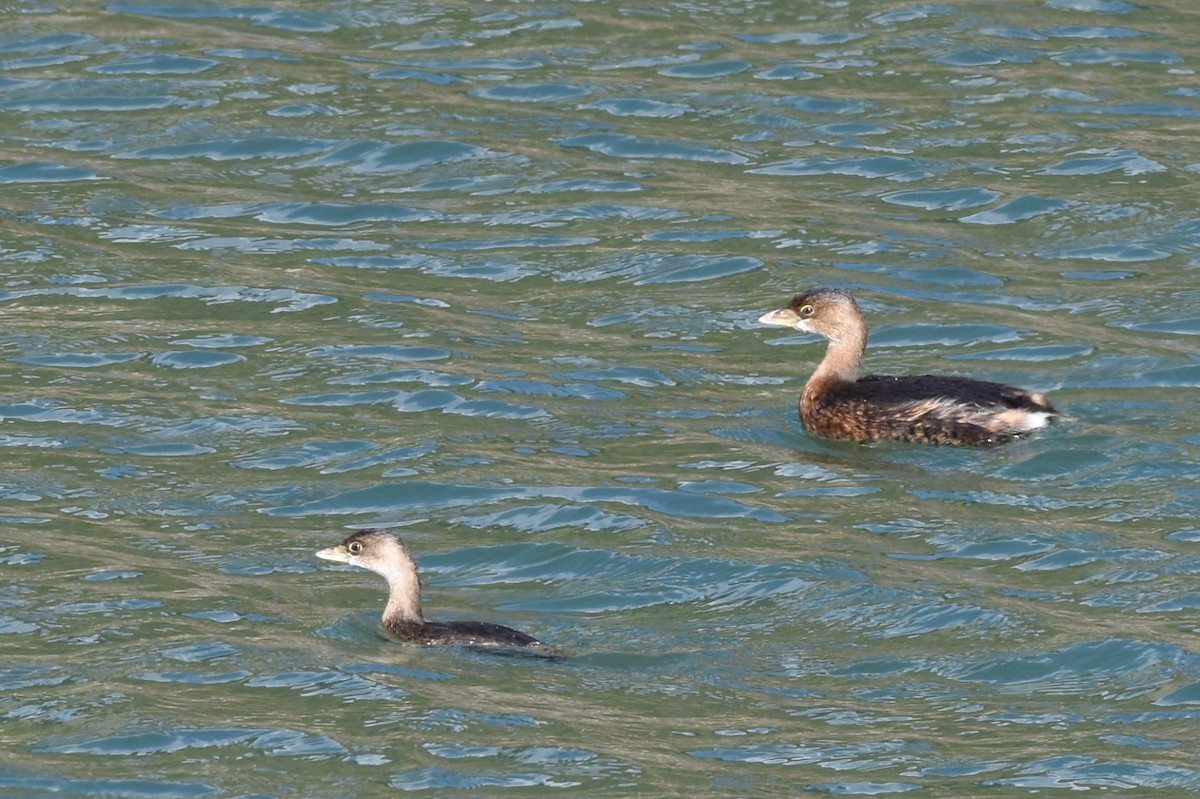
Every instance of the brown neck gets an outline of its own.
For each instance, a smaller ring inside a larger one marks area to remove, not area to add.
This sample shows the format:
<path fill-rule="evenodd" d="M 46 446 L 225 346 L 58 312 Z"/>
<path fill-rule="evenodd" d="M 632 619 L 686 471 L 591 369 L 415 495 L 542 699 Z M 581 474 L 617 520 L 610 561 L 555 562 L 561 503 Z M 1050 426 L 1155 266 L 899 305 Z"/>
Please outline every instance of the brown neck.
<path fill-rule="evenodd" d="M 861 364 L 867 341 L 867 329 L 864 325 L 854 329 L 838 331 L 836 337 L 831 337 L 825 356 L 810 379 L 810 383 L 834 384 L 855 382 L 859 378 Z"/>

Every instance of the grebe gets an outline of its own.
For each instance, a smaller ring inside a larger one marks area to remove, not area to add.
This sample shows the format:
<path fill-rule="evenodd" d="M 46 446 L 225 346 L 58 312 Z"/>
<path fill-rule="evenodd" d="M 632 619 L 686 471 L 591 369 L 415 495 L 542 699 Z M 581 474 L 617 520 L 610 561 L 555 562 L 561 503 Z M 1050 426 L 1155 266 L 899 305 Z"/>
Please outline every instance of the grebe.
<path fill-rule="evenodd" d="M 337 545 L 318 551 L 316 557 L 368 569 L 386 578 L 389 586 L 389 598 L 382 615 L 382 624 L 386 631 L 402 640 L 427 645 L 491 646 L 527 647 L 541 644 L 538 640 L 520 631 L 493 623 L 469 621 L 431 622 L 425 620 L 422 613 L 420 581 L 416 563 L 405 544 L 399 537 L 381 530 L 364 530 L 350 535 Z"/>
<path fill-rule="evenodd" d="M 799 406 L 800 417 L 807 430 L 828 438 L 868 442 L 886 439 L 957 445 L 990 445 L 1004 443 L 1047 424 L 1059 412 L 1040 394 L 998 383 L 962 377 L 930 375 L 901 376 L 859 375 L 867 342 L 868 324 L 853 297 L 845 291 L 820 288 L 796 295 L 786 307 L 760 316 L 759 323 L 819 334 L 830 341 L 825 356 L 804 387 Z"/>

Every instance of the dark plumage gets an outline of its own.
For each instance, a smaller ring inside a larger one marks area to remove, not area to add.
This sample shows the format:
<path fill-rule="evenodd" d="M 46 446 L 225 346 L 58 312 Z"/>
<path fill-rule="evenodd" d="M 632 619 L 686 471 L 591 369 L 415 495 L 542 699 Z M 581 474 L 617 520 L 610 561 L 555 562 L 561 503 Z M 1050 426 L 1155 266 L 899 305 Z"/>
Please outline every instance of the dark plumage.
<path fill-rule="evenodd" d="M 424 620 L 421 604 L 420 582 L 417 566 L 407 547 L 399 537 L 381 530 L 365 530 L 350 535 L 340 544 L 316 552 L 319 558 L 369 569 L 383 576 L 389 584 L 389 599 L 382 616 L 382 625 L 390 634 L 402 640 L 427 645 L 494 646 L 526 647 L 540 644 L 535 638 L 517 630 L 498 624 L 473 621 L 431 622 Z"/>
<path fill-rule="evenodd" d="M 787 307 L 762 315 L 760 323 L 820 334 L 830 341 L 826 355 L 807 383 L 801 396 L 799 413 L 804 426 L 813 433 L 830 438 L 866 442 L 887 439 L 958 445 L 990 445 L 1003 443 L 1047 424 L 1059 412 L 1040 394 L 998 383 L 962 377 L 930 375 L 887 376 L 859 374 L 868 336 L 868 325 L 852 295 L 840 290 L 819 288 L 794 297 Z"/>

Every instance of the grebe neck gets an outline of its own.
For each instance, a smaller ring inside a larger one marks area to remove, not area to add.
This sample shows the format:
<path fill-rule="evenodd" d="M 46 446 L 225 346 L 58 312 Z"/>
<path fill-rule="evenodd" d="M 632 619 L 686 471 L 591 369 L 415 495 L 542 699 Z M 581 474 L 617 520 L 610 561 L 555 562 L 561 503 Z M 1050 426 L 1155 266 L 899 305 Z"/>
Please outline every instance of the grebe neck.
<path fill-rule="evenodd" d="M 867 344 L 868 329 L 865 324 L 844 326 L 829 338 L 829 343 L 825 356 L 809 380 L 813 383 L 854 383 L 859 378 L 862 360 Z"/>
<path fill-rule="evenodd" d="M 409 554 L 404 551 L 402 563 L 382 574 L 389 584 L 389 598 L 383 613 L 384 620 L 394 620 L 420 624 L 424 624 L 421 602 L 421 594 L 420 583 L 416 565 Z"/>

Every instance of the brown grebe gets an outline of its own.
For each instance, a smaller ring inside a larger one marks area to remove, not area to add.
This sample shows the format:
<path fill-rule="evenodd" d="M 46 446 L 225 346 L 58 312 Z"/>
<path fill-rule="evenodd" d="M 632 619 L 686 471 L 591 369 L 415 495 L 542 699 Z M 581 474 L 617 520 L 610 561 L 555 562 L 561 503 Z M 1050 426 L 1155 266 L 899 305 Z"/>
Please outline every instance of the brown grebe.
<path fill-rule="evenodd" d="M 962 377 L 931 375 L 899 376 L 859 375 L 868 336 L 868 324 L 853 297 L 843 290 L 819 288 L 795 296 L 786 307 L 760 316 L 759 323 L 818 334 L 829 340 L 826 355 L 807 382 L 801 395 L 799 413 L 804 426 L 812 433 L 830 438 L 866 442 L 888 439 L 954 445 L 990 445 L 1004 443 L 1047 424 L 1059 412 L 1040 394 L 998 383 Z"/>
<path fill-rule="evenodd" d="M 535 638 L 517 630 L 493 623 L 469 621 L 431 622 L 425 620 L 422 611 L 420 582 L 417 566 L 407 547 L 399 537 L 381 530 L 364 530 L 350 535 L 339 544 L 316 552 L 318 558 L 368 569 L 384 577 L 389 586 L 389 598 L 382 615 L 382 625 L 387 632 L 402 640 L 427 645 L 496 646 L 526 647 L 540 644 Z"/>

